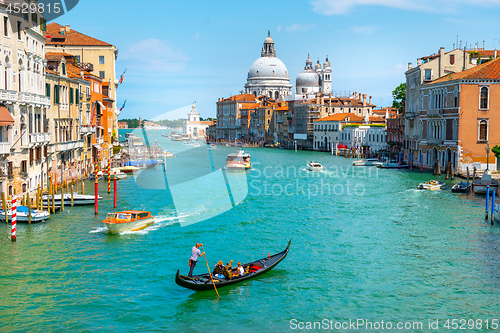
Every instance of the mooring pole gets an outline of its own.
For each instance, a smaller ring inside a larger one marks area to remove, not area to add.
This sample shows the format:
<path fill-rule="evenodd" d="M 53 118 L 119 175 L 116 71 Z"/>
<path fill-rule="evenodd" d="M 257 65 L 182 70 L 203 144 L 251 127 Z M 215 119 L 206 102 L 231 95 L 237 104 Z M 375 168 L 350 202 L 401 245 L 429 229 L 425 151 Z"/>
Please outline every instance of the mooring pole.
<path fill-rule="evenodd" d="M 487 183 L 486 194 L 486 207 L 485 218 L 487 221 L 488 217 L 489 203 L 489 188 L 490 190 L 489 182 Z"/>

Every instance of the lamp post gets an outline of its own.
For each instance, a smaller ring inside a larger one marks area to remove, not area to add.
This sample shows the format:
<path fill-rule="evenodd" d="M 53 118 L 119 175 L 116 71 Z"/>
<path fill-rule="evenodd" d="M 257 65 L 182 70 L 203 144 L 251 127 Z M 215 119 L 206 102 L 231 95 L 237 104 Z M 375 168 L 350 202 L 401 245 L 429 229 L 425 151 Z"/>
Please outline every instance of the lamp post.
<path fill-rule="evenodd" d="M 490 149 L 489 142 L 487 142 L 487 144 L 485 148 L 487 156 L 487 160 L 486 171 L 489 171 L 489 155 Z"/>

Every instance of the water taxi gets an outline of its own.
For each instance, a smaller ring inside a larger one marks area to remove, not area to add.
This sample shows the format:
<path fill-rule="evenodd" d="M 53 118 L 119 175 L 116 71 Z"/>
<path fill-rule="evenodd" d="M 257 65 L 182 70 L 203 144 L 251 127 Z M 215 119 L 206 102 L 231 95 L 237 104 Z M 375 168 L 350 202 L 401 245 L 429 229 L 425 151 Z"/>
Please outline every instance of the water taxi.
<path fill-rule="evenodd" d="M 486 194 L 487 192 L 487 187 L 489 184 L 489 188 L 490 194 L 494 191 L 498 193 L 499 184 L 499 180 L 495 179 L 492 178 L 488 171 L 485 171 L 485 172 L 481 178 L 473 181 L 473 191 L 478 194 Z"/>
<path fill-rule="evenodd" d="M 200 147 L 200 144 L 198 142 L 194 142 L 193 146 L 196 147 Z"/>
<path fill-rule="evenodd" d="M 439 190 L 446 184 L 444 182 L 437 180 L 431 180 L 424 183 L 420 183 L 418 187 L 419 190 L 428 190 L 432 191 Z"/>
<path fill-rule="evenodd" d="M 375 164 L 376 163 L 380 161 L 376 158 L 372 158 L 374 159 L 366 159 L 358 160 L 353 162 L 353 166 L 374 166 Z"/>
<path fill-rule="evenodd" d="M 174 141 L 182 141 L 182 136 L 178 134 L 172 134 L 170 137 L 171 140 Z"/>
<path fill-rule="evenodd" d="M 244 153 L 244 150 L 240 150 L 235 153 L 231 153 L 227 155 L 227 158 L 225 168 L 232 171 L 245 170 L 251 168 L 250 155 L 251 154 Z"/>
<path fill-rule="evenodd" d="M 307 170 L 312 171 L 323 171 L 323 167 L 320 163 L 314 162 L 309 162 L 307 165 Z"/>
<path fill-rule="evenodd" d="M 141 230 L 153 224 L 154 224 L 154 218 L 149 211 L 139 211 L 131 210 L 129 211 L 124 211 L 113 213 L 108 213 L 107 217 L 103 222 L 106 226 L 111 234 L 115 234 L 126 231 L 136 231 Z"/>

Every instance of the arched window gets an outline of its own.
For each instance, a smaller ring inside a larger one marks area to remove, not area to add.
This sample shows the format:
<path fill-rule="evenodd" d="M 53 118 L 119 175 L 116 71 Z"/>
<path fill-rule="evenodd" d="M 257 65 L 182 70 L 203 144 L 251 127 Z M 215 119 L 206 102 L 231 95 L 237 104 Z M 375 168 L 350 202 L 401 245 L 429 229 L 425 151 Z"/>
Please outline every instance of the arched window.
<path fill-rule="evenodd" d="M 458 91 L 457 87 L 455 87 L 454 94 L 454 107 L 458 107 Z"/>
<path fill-rule="evenodd" d="M 279 93 L 277 90 L 275 93 L 275 100 L 278 100 L 279 98 Z"/>
<path fill-rule="evenodd" d="M 257 96 L 257 92 L 255 90 L 253 93 L 256 98 Z"/>
<path fill-rule="evenodd" d="M 480 91 L 480 109 L 488 109 L 488 88 L 486 87 L 482 87 Z"/>
<path fill-rule="evenodd" d="M 487 142 L 488 138 L 488 124 L 486 120 L 481 120 L 479 123 L 479 141 L 483 142 Z"/>

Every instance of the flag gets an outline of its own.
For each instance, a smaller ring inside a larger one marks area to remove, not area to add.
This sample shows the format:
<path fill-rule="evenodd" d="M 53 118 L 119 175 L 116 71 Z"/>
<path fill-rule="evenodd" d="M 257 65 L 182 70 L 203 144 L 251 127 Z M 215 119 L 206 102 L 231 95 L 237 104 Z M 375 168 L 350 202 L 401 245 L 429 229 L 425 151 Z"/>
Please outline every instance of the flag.
<path fill-rule="evenodd" d="M 122 74 L 120 78 L 119 83 L 122 84 L 123 83 L 123 79 L 125 74 L 127 70 L 127 67 Z"/>
<path fill-rule="evenodd" d="M 124 108 L 126 104 L 127 100 L 125 100 L 123 104 L 119 110 L 121 112 Z"/>

